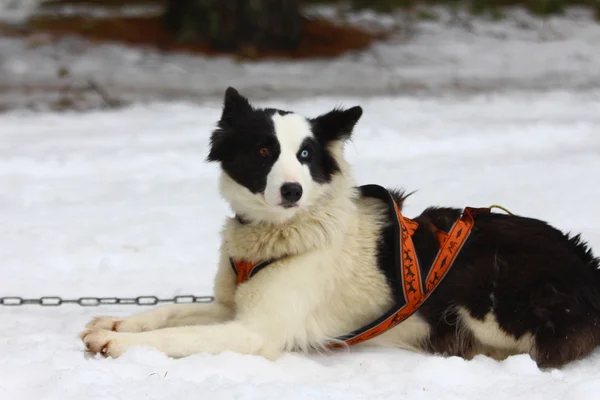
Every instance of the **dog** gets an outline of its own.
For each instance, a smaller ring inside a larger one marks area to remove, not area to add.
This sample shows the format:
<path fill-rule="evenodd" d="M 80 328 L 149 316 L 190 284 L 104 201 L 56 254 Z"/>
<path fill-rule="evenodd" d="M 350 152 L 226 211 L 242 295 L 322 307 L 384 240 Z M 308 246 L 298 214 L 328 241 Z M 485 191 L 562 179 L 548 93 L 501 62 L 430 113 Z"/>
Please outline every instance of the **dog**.
<path fill-rule="evenodd" d="M 398 288 L 404 278 L 395 276 L 400 251 L 406 252 L 402 262 L 419 262 L 425 274 L 441 249 L 440 231 L 445 236 L 463 215 L 462 209 L 431 207 L 414 219 L 416 230 L 412 233 L 413 253 L 398 248 L 398 226 L 395 222 L 407 197 L 402 190 L 391 189 L 376 197 L 356 185 L 344 155 L 344 144 L 349 140 L 363 112 L 362 107 L 336 108 L 313 119 L 275 108 L 256 108 L 234 88 L 229 87 L 225 93 L 221 117 L 212 133 L 207 161 L 220 165 L 220 192 L 236 214 L 225 220 L 218 270 L 214 282 L 215 302 L 207 304 L 180 304 L 163 306 L 122 319 L 104 316 L 93 319 L 79 336 L 89 351 L 116 358 L 133 346 L 151 346 L 176 359 L 198 353 L 217 354 L 227 350 L 276 360 L 283 352 L 335 351 L 336 344 L 345 347 L 347 335 L 374 324 L 400 301 L 408 302 L 407 291 Z M 438 285 L 412 311 L 359 344 L 400 348 L 423 353 L 471 358 L 481 353 L 498 360 L 517 354 L 529 354 L 540 368 L 559 367 L 589 355 L 600 343 L 600 263 L 580 236 L 565 234 L 541 220 L 495 212 L 476 212 L 469 235 Z"/>

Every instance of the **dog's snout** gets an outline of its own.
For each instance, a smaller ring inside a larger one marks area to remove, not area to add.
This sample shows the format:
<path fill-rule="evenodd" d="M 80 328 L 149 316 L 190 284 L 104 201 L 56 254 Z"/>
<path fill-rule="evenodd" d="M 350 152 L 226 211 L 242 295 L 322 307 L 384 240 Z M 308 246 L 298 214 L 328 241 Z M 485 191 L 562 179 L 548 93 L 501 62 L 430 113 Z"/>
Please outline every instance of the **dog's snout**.
<path fill-rule="evenodd" d="M 302 196 L 303 190 L 301 185 L 297 183 L 291 183 L 287 182 L 289 183 L 284 183 L 281 187 L 281 194 L 283 202 L 288 204 L 297 202 Z"/>

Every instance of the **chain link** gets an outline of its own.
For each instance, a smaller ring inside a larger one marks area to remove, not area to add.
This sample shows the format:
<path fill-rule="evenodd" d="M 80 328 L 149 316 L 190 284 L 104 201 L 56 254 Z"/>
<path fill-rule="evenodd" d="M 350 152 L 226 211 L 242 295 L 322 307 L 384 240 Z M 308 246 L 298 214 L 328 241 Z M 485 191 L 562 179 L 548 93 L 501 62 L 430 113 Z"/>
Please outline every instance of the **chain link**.
<path fill-rule="evenodd" d="M 0 297 L 0 306 L 7 306 L 38 305 L 46 307 L 53 307 L 60 306 L 64 304 L 74 304 L 85 307 L 94 307 L 102 305 L 134 305 L 145 306 L 156 305 L 160 303 L 173 303 L 177 304 L 192 303 L 209 303 L 214 301 L 214 296 L 208 296 L 180 295 L 172 298 L 162 299 L 156 296 L 140 296 L 133 298 L 103 297 L 82 297 L 75 299 L 66 299 L 56 296 L 47 296 L 29 299 L 16 296 L 8 297 Z"/>

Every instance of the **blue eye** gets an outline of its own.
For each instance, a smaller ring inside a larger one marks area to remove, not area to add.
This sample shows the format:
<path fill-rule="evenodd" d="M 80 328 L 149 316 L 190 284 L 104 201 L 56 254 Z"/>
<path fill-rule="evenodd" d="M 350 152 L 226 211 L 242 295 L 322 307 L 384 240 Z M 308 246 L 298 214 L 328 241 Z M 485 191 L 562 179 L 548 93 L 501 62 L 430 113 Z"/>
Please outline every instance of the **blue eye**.
<path fill-rule="evenodd" d="M 306 150 L 302 150 L 301 154 L 300 152 L 300 157 L 304 159 L 308 158 L 310 154 L 308 150 L 304 149 Z"/>

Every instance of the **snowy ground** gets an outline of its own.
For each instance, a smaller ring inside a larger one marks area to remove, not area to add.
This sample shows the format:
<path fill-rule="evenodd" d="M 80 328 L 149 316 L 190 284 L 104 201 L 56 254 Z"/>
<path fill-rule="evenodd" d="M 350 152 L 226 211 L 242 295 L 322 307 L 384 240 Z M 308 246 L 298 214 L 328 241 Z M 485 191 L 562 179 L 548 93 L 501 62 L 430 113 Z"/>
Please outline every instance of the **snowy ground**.
<path fill-rule="evenodd" d="M 220 113 L 217 103 L 201 107 L 183 104 L 155 104 L 108 112 L 41 114 L 13 111 L 0 116 L 0 296 L 113 296 L 211 294 L 222 218 L 230 212 L 217 193 L 217 168 L 204 162 L 210 129 Z M 66 305 L 52 309 L 29 306 L 0 309 L 0 399 L 36 400 L 175 399 L 392 399 L 596 399 L 600 389 L 600 351 L 559 371 L 540 371 L 527 356 L 517 356 L 500 363 L 481 356 L 470 362 L 460 359 L 418 355 L 394 349 L 353 349 L 351 353 L 316 356 L 289 355 L 276 362 L 230 353 L 215 356 L 199 355 L 179 360 L 169 359 L 155 350 L 137 348 L 118 359 L 87 359 L 76 336 L 91 317 L 98 314 L 127 315 L 141 308 L 106 306 L 92 309 Z M 269 101 L 270 105 L 290 108 L 313 116 L 339 104 L 361 104 L 366 112 L 347 151 L 360 184 L 376 183 L 419 191 L 409 199 L 405 214 L 413 216 L 429 204 L 485 206 L 498 203 L 517 213 L 546 219 L 564 230 L 580 231 L 600 253 L 600 208 L 600 91 L 581 93 L 511 94 L 470 97 L 348 99 L 324 98 L 308 101 Z"/>
<path fill-rule="evenodd" d="M 101 85 L 114 97 L 123 101 L 185 99 L 201 103 L 214 100 L 227 85 L 233 85 L 256 98 L 284 97 L 291 99 L 316 95 L 405 95 L 409 93 L 444 93 L 519 90 L 555 90 L 600 88 L 600 26 L 588 12 L 572 8 L 566 15 L 546 19 L 537 19 L 518 9 L 506 12 L 506 19 L 495 22 L 463 15 L 463 21 L 470 21 L 470 28 L 453 20 L 449 12 L 438 8 L 439 21 L 419 21 L 410 35 L 400 28 L 389 40 L 379 42 L 368 50 L 349 54 L 334 60 L 242 62 L 226 57 L 207 58 L 182 54 L 172 55 L 144 48 L 132 48 L 109 43 L 93 46 L 78 38 L 67 38 L 55 42 L 40 36 L 24 39 L 0 38 L 0 109 L 58 102 L 60 98 L 59 88 L 71 87 L 72 94 L 82 92 L 85 100 L 77 102 L 81 106 L 100 106 L 104 101 L 87 85 L 90 79 Z M 391 26 L 399 22 L 398 17 L 363 12 L 349 15 L 351 22 L 365 26 Z M 24 1 L 19 8 L 1 10 L 1 4 L 10 0 L 0 0 L 0 20 L 15 21 L 32 11 L 26 4 L 35 4 L 37 0 Z M 333 18 L 332 8 L 316 8 L 312 12 Z M 68 78 L 59 78 L 58 72 L 65 69 L 71 73 Z M 64 13 L 74 13 L 72 7 Z M 136 12 L 128 9 L 124 13 Z"/>

